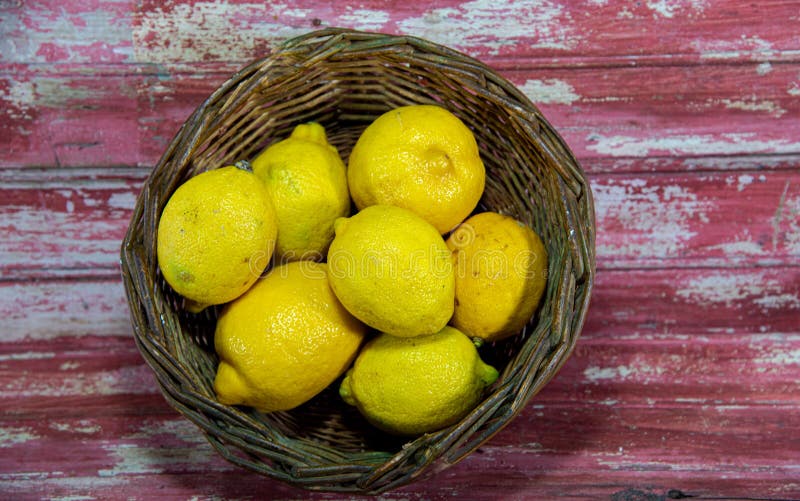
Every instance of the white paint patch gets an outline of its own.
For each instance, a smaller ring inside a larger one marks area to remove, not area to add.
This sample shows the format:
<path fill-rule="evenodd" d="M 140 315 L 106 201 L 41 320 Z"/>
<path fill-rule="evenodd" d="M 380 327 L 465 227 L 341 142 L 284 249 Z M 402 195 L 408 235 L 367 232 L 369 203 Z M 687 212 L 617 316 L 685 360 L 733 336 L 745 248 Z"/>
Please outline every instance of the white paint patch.
<path fill-rule="evenodd" d="M 794 308 L 800 308 L 800 298 L 795 294 L 788 293 L 782 290 L 780 282 L 766 278 L 763 273 L 731 271 L 726 273 L 718 272 L 689 280 L 685 287 L 679 288 L 676 292 L 677 296 L 704 306 L 723 305 L 729 307 L 738 302 L 748 300 L 766 310 L 789 307 Z"/>
<path fill-rule="evenodd" d="M 761 61 L 769 61 L 774 55 L 772 44 L 759 37 L 755 36 L 749 37 L 745 35 L 741 35 L 739 39 L 729 40 L 715 40 L 701 39 L 693 43 L 701 58 L 708 59 L 732 59 L 746 57 L 752 60 Z"/>
<path fill-rule="evenodd" d="M 199 468 L 204 471 L 228 471 L 236 468 L 232 464 L 219 460 L 218 456 L 194 424 L 184 419 L 168 420 L 145 420 L 137 432 L 122 438 L 126 443 L 104 446 L 105 449 L 111 452 L 115 460 L 111 468 L 97 471 L 100 477 L 112 477 L 120 475 L 151 473 L 160 473 L 175 465 L 189 465 L 193 468 Z M 148 443 L 158 442 L 160 437 L 169 437 L 169 440 L 177 440 L 181 442 L 178 446 L 162 447 L 143 447 L 138 444 L 143 442 Z"/>
<path fill-rule="evenodd" d="M 101 396 L 114 395 L 141 395 L 158 393 L 157 386 L 154 381 L 152 373 L 146 365 L 119 368 L 115 370 L 101 371 L 90 373 L 75 374 L 68 378 L 43 378 L 31 373 L 20 373 L 5 383 L 0 390 L 0 398 L 55 397 L 67 397 L 97 395 Z"/>
<path fill-rule="evenodd" d="M 674 257 L 696 233 L 691 227 L 700 223 L 707 223 L 706 206 L 709 202 L 700 199 L 686 187 L 676 185 L 650 186 L 642 179 L 611 179 L 602 184 L 593 181 L 592 190 L 594 195 L 598 232 L 597 253 L 602 256 L 614 256 L 660 258 Z M 603 239 L 604 234 L 615 234 L 619 237 L 614 242 Z M 625 232 L 619 232 L 620 225 Z M 604 231 L 607 227 L 615 230 Z"/>
<path fill-rule="evenodd" d="M 108 200 L 108 206 L 115 209 L 131 210 L 134 208 L 136 201 L 136 195 L 131 192 L 116 192 L 111 195 Z"/>
<path fill-rule="evenodd" d="M 0 427 L 0 448 L 7 448 L 12 446 L 41 438 L 29 427 Z"/>
<path fill-rule="evenodd" d="M 777 139 L 769 140 L 757 139 L 755 133 L 725 133 L 718 135 L 678 135 L 655 137 L 637 137 L 617 135 L 613 136 L 605 136 L 594 133 L 587 136 L 588 143 L 587 148 L 601 154 L 616 157 L 624 157 L 628 156 L 639 157 L 649 156 L 659 153 L 664 153 L 672 155 L 716 155 L 769 153 L 778 154 L 795 153 L 800 147 L 800 141 L 793 141 L 789 139 Z"/>
<path fill-rule="evenodd" d="M 696 13 L 701 13 L 706 7 L 705 1 L 699 0 L 685 1 L 687 0 L 649 0 L 645 2 L 646 7 L 653 12 L 654 17 L 673 18 L 677 12 L 685 13 L 690 16 Z"/>
<path fill-rule="evenodd" d="M 31 360 L 52 359 L 57 355 L 53 352 L 25 352 L 23 353 L 0 354 L 0 362 L 12 361 L 25 360 Z"/>
<path fill-rule="evenodd" d="M 130 55 L 130 19 L 124 16 L 119 16 L 110 9 L 106 8 L 74 14 L 67 14 L 64 9 L 11 9 L 6 11 L 0 19 L 0 49 L 4 62 L 28 63 L 33 62 L 47 62 L 47 58 L 39 53 L 44 44 L 56 44 L 58 48 L 65 51 L 70 63 L 97 62 L 97 52 L 84 50 L 88 45 L 97 44 L 114 47 L 114 52 L 126 56 Z M 20 30 L 21 25 L 26 27 Z M 22 30 L 22 35 L 17 33 Z"/>
<path fill-rule="evenodd" d="M 102 427 L 98 424 L 96 424 L 89 420 L 81 420 L 76 423 L 62 422 L 54 422 L 49 425 L 51 429 L 62 432 L 66 432 L 82 434 L 94 434 L 102 431 Z"/>
<path fill-rule="evenodd" d="M 347 12 L 338 17 L 340 25 L 350 27 L 357 30 L 368 31 L 381 31 L 391 17 L 387 11 L 364 9 L 354 9 L 350 6 L 347 6 Z"/>
<path fill-rule="evenodd" d="M 152 62 L 161 63 L 211 60 L 224 61 L 239 61 L 250 58 L 258 48 L 266 44 L 270 48 L 287 39 L 311 31 L 310 20 L 313 14 L 313 9 L 294 9 L 288 4 L 247 2 L 237 3 L 200 1 L 193 3 L 181 3 L 173 6 L 166 12 L 160 8 L 144 14 L 139 24 L 135 24 L 133 32 L 135 62 Z"/>
<path fill-rule="evenodd" d="M 547 79 L 543 80 L 528 80 L 519 88 L 533 102 L 539 104 L 571 104 L 576 101 L 580 100 L 581 96 L 576 93 L 574 88 L 569 83 L 562 80 L 554 79 Z"/>
<path fill-rule="evenodd" d="M 772 65 L 768 62 L 764 62 L 760 64 L 759 64 L 756 69 L 757 74 L 762 76 L 767 74 L 771 72 L 773 68 L 772 69 Z"/>
<path fill-rule="evenodd" d="M 572 20 L 568 12 L 559 3 L 548 0 L 475 0 L 461 4 L 457 7 L 435 8 L 418 17 L 405 19 L 397 23 L 402 32 L 422 37 L 441 44 L 462 49 L 485 47 L 490 54 L 499 54 L 503 48 L 519 45 L 534 49 L 543 48 L 566 50 L 573 47 L 578 39 L 579 34 L 574 32 Z"/>
<path fill-rule="evenodd" d="M 656 14 L 666 18 L 672 18 L 677 7 L 676 3 L 668 0 L 648 0 L 645 5 Z"/>
<path fill-rule="evenodd" d="M 787 93 L 792 96 L 800 96 L 800 85 L 796 83 L 793 83 L 791 87 L 787 90 Z"/>
<path fill-rule="evenodd" d="M 3 318 L 3 342 L 13 342 L 27 340 L 47 340 L 61 337 L 92 336 L 131 336 L 131 328 L 128 307 L 122 284 L 115 282 L 96 282 L 52 281 L 41 283 L 32 282 L 24 283 L 16 283 L 0 287 L 0 318 Z"/>
<path fill-rule="evenodd" d="M 754 180 L 753 176 L 745 174 L 743 175 L 739 175 L 738 178 L 737 191 L 742 192 L 746 186 L 751 185 Z"/>
<path fill-rule="evenodd" d="M 609 0 L 587 0 L 587 5 L 594 6 L 604 6 L 608 4 Z"/>
<path fill-rule="evenodd" d="M 720 250 L 729 258 L 733 258 L 737 256 L 753 256 L 762 254 L 765 250 L 757 242 L 750 240 L 740 240 L 742 241 L 728 242 L 719 244 L 709 247 L 709 249 Z"/>
<path fill-rule="evenodd" d="M 650 376 L 663 374 L 664 370 L 663 367 L 640 364 L 635 361 L 628 365 L 621 365 L 614 367 L 603 367 L 591 366 L 586 368 L 583 373 L 584 377 L 590 382 L 596 382 L 606 380 L 649 379 Z"/>
<path fill-rule="evenodd" d="M 81 365 L 80 363 L 72 361 L 68 361 L 61 364 L 60 365 L 58 369 L 63 371 L 72 370 L 79 368 Z"/>
<path fill-rule="evenodd" d="M 778 103 L 770 100 L 766 100 L 758 101 L 754 96 L 750 99 L 746 100 L 737 100 L 723 99 L 719 101 L 722 104 L 728 109 L 733 109 L 745 111 L 750 111 L 765 112 L 774 117 L 777 118 L 785 114 L 786 110 L 781 107 Z"/>

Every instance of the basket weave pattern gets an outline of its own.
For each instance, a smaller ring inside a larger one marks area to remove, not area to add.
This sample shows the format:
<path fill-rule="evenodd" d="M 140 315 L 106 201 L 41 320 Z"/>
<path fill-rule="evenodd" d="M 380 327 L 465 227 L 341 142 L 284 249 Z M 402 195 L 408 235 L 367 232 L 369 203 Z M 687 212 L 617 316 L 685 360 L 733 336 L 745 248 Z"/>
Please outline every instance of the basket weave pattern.
<path fill-rule="evenodd" d="M 213 447 L 229 461 L 277 479 L 310 489 L 376 493 L 400 486 L 459 461 L 507 424 L 556 373 L 572 350 L 584 322 L 594 277 L 594 214 L 589 184 L 569 149 L 533 104 L 517 89 L 480 62 L 452 50 L 417 38 L 327 29 L 290 40 L 267 57 L 244 68 L 213 93 L 185 122 L 143 187 L 122 247 L 121 261 L 136 343 L 170 405 L 202 429 Z M 218 404 L 212 385 L 218 359 L 213 350 L 213 331 L 218 307 L 196 316 L 184 311 L 182 302 L 161 277 L 157 267 L 155 238 L 159 215 L 177 186 L 200 172 L 252 158 L 268 144 L 288 136 L 295 124 L 313 120 L 321 123 L 346 162 L 354 142 L 367 125 L 388 109 L 408 104 L 440 104 L 456 114 L 475 134 L 487 172 L 486 189 L 477 211 L 490 210 L 508 214 L 530 225 L 542 238 L 549 252 L 548 285 L 539 311 L 520 335 L 481 347 L 482 359 L 498 368 L 502 374 L 480 405 L 460 422 L 440 431 L 407 440 L 385 435 L 369 426 L 356 410 L 340 401 L 334 386 L 293 411 L 260 414 L 254 410 Z"/>

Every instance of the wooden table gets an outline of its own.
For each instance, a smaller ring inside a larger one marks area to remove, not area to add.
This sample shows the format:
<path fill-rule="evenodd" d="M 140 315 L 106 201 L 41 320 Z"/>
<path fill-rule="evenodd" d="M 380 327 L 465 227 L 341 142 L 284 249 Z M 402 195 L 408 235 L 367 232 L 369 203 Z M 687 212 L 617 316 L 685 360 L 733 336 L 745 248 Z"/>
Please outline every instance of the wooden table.
<path fill-rule="evenodd" d="M 40 1 L 0 0 L 0 369 L 0 498 L 49 498 L 335 498 L 340 496 L 307 493 L 233 467 L 215 454 L 196 428 L 166 405 L 134 344 L 119 272 L 118 250 L 141 184 L 184 119 L 216 87 L 245 63 L 263 55 L 284 38 L 331 25 L 416 35 L 460 49 L 490 64 L 526 92 L 565 137 L 590 177 L 597 207 L 597 279 L 587 323 L 575 352 L 559 374 L 509 426 L 469 458 L 430 480 L 387 494 L 385 499 L 602 497 L 615 499 L 714 498 L 800 499 L 800 22 L 799 2 L 723 0 L 539 0 L 445 0 L 430 8 L 413 2 L 365 0 L 322 7 L 318 1 L 238 2 L 127 0 Z"/>

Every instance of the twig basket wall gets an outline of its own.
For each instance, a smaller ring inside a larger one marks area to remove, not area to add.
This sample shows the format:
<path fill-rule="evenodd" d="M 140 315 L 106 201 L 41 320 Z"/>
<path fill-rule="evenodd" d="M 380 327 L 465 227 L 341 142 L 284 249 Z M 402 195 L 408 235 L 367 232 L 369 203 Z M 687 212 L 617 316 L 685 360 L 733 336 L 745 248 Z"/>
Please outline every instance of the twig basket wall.
<path fill-rule="evenodd" d="M 330 29 L 289 40 L 271 55 L 244 68 L 210 96 L 183 125 L 143 187 L 121 251 L 122 269 L 137 345 L 170 404 L 203 430 L 211 444 L 228 460 L 274 478 L 310 489 L 376 493 L 400 486 L 459 461 L 507 424 L 559 369 L 572 350 L 584 322 L 594 276 L 594 217 L 590 187 L 568 147 L 529 100 L 509 83 L 473 58 L 421 39 Z M 481 404 L 460 422 L 441 431 L 406 440 L 382 434 L 368 425 L 354 408 L 342 403 L 332 387 L 296 410 L 266 414 L 217 403 L 212 385 L 217 361 L 212 345 L 216 309 L 195 316 L 184 311 L 182 301 L 162 279 L 157 267 L 155 238 L 158 220 L 165 203 L 180 184 L 197 173 L 253 157 L 270 142 L 286 137 L 296 124 L 313 120 L 323 124 L 345 160 L 362 130 L 380 114 L 399 105 L 437 103 L 458 115 L 476 135 L 487 172 L 487 184 L 478 211 L 491 210 L 508 214 L 534 227 L 549 249 L 549 280 L 542 306 L 520 335 L 481 348 L 483 358 L 502 372 Z"/>

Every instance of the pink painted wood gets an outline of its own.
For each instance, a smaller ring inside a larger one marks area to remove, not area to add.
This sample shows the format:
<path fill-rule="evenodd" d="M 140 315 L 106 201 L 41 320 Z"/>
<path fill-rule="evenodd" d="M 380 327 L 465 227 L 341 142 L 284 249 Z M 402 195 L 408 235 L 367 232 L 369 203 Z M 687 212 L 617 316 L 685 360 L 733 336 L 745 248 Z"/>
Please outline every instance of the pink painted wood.
<path fill-rule="evenodd" d="M 337 498 L 327 494 L 310 494 L 235 468 L 216 455 L 196 428 L 166 405 L 132 341 L 116 255 L 140 186 L 180 124 L 202 100 L 240 66 L 267 53 L 282 39 L 328 25 L 419 35 L 474 55 L 504 74 L 535 102 L 570 144 L 590 177 L 597 208 L 598 275 L 591 308 L 582 337 L 567 364 L 515 421 L 464 461 L 433 478 L 387 494 L 384 499 L 434 499 L 452 497 L 483 499 L 577 498 L 660 499 L 685 495 L 722 498 L 800 499 L 800 257 L 800 40 L 797 36 L 798 6 L 792 1 L 692 0 L 625 2 L 613 0 L 445 0 L 432 7 L 413 2 L 268 2 L 40 0 L 0 2 L 0 363 L 0 492 L 7 498 Z"/>

